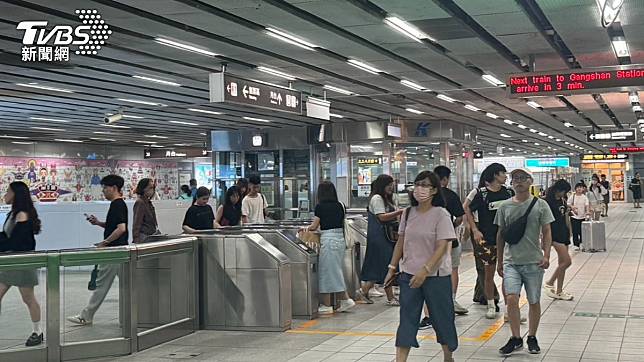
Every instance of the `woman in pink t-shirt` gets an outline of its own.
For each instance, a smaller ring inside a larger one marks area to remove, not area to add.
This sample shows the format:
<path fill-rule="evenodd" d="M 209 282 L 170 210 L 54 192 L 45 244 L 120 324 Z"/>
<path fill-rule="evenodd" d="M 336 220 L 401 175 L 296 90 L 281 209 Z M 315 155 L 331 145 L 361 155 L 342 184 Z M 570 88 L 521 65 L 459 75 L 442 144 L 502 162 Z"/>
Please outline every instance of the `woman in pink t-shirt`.
<path fill-rule="evenodd" d="M 398 239 L 385 281 L 385 285 L 395 276 L 396 270 L 400 268 L 398 279 L 400 287 L 400 321 L 396 336 L 396 361 L 406 361 L 411 347 L 418 348 L 417 335 L 423 304 L 426 303 L 432 312 L 431 318 L 436 334 L 438 343 L 442 345 L 445 361 L 453 361 L 452 352 L 458 348 L 458 340 L 454 320 L 454 312 L 452 298 L 450 249 L 452 240 L 457 239 L 449 213 L 444 208 L 445 202 L 440 190 L 440 181 L 432 171 L 423 171 L 415 178 L 413 194 L 410 198 L 412 206 L 406 209 L 401 219 Z"/>

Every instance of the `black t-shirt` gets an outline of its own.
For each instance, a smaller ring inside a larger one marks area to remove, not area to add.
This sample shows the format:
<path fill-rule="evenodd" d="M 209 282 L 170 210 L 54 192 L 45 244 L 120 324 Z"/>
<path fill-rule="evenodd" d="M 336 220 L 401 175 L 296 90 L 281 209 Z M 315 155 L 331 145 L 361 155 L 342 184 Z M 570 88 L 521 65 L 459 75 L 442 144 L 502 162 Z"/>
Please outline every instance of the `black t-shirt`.
<path fill-rule="evenodd" d="M 193 204 L 187 211 L 184 219 L 183 224 L 193 229 L 198 230 L 208 230 L 213 229 L 214 225 L 215 216 L 212 208 L 210 205 L 200 206 Z"/>
<path fill-rule="evenodd" d="M 566 216 L 568 212 L 568 208 L 566 203 L 564 199 L 552 201 L 546 198 L 552 213 L 555 219 L 551 224 L 552 240 L 560 243 L 567 244 L 569 243 L 569 232 L 568 227 L 566 223 Z"/>
<path fill-rule="evenodd" d="M 504 186 L 503 185 L 499 191 L 494 192 L 484 188 L 479 189 L 479 190 L 470 204 L 470 210 L 478 212 L 479 224 L 479 229 L 483 235 L 484 239 L 488 245 L 496 245 L 496 235 L 499 227 L 493 223 L 498 209 L 502 202 L 514 196 L 513 190 L 509 189 Z"/>
<path fill-rule="evenodd" d="M 600 183 L 607 191 L 611 191 L 610 190 L 610 184 L 608 180 L 604 181 L 600 181 Z M 608 203 L 610 199 L 610 194 L 611 193 L 607 192 L 606 195 L 603 195 L 604 202 Z"/>
<path fill-rule="evenodd" d="M 453 222 L 455 218 L 462 217 L 465 213 L 463 208 L 462 203 L 458 195 L 452 190 L 443 186 L 442 192 L 445 202 L 445 208 L 450 214 Z M 458 240 L 454 240 L 452 243 L 452 247 L 455 248 L 459 246 Z"/>
<path fill-rule="evenodd" d="M 104 239 L 107 239 L 116 229 L 119 224 L 126 224 L 126 231 L 120 237 L 109 244 L 109 246 L 119 246 L 128 245 L 128 240 L 129 234 L 127 229 L 128 219 L 128 209 L 125 201 L 121 198 L 111 201 L 106 220 L 104 231 Z"/>
<path fill-rule="evenodd" d="M 320 226 L 321 230 L 327 230 L 332 229 L 343 228 L 345 215 L 344 207 L 341 203 L 337 202 L 324 202 L 319 204 L 315 208 L 314 215 L 320 219 Z"/>

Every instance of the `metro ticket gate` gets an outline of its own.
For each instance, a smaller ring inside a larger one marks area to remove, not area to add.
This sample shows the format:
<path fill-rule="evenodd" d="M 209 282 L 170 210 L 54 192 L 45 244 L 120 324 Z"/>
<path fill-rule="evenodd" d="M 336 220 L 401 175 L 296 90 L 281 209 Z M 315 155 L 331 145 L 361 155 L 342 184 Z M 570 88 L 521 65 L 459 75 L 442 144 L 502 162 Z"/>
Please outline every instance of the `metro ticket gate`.
<path fill-rule="evenodd" d="M 194 234 L 201 242 L 200 282 L 201 286 L 200 305 L 201 329 L 265 331 L 283 331 L 290 328 L 292 320 L 291 265 L 288 257 L 257 233 L 242 233 L 238 231 L 210 230 Z"/>

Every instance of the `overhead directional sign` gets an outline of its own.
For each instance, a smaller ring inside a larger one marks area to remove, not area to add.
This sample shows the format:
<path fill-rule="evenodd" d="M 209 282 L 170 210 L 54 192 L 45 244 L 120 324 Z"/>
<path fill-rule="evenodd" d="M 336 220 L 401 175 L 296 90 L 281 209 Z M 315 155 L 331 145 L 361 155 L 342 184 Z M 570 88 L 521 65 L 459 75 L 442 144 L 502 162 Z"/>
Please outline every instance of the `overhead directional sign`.
<path fill-rule="evenodd" d="M 565 70 L 549 72 L 527 73 L 522 73 L 510 75 L 507 80 L 509 98 L 556 95 L 585 94 L 597 93 L 601 91 L 624 91 L 644 89 L 644 66 L 635 66 L 604 67 L 593 69 L 587 69 Z"/>
<path fill-rule="evenodd" d="M 233 76 L 226 73 L 211 73 L 209 78 L 210 94 L 210 102 L 217 103 L 233 103 L 246 105 L 274 110 L 301 114 L 302 109 L 301 102 L 301 92 L 294 90 L 277 86 L 249 80 Z"/>
<path fill-rule="evenodd" d="M 208 156 L 208 152 L 205 148 L 189 147 L 182 147 L 184 148 L 161 149 L 144 149 L 144 159 L 151 159 L 174 158 L 183 158 L 200 157 L 204 157 Z"/>
<path fill-rule="evenodd" d="M 628 154 L 583 154 L 585 155 L 580 155 L 581 160 L 584 161 L 596 161 L 617 160 L 624 160 L 629 158 Z"/>
<path fill-rule="evenodd" d="M 474 151 L 473 152 L 473 159 L 482 159 L 483 157 L 483 151 L 481 150 L 476 150 Z"/>
<path fill-rule="evenodd" d="M 610 148 L 610 153 L 614 154 L 625 153 L 640 153 L 644 152 L 644 147 L 612 147 L 614 148 Z"/>
<path fill-rule="evenodd" d="M 636 129 L 619 129 L 617 130 L 612 130 L 590 131 L 587 132 L 587 142 L 595 142 L 618 141 L 636 141 Z"/>

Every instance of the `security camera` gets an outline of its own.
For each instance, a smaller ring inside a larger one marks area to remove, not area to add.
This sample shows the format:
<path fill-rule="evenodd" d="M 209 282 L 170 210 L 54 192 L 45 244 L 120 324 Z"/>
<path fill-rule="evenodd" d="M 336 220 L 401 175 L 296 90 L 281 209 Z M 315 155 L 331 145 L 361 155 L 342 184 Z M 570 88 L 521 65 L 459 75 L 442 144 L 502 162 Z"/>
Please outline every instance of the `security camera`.
<path fill-rule="evenodd" d="M 106 114 L 104 118 L 104 123 L 109 124 L 114 123 L 119 121 L 123 118 L 123 114 L 121 113 L 118 113 L 114 114 Z"/>

